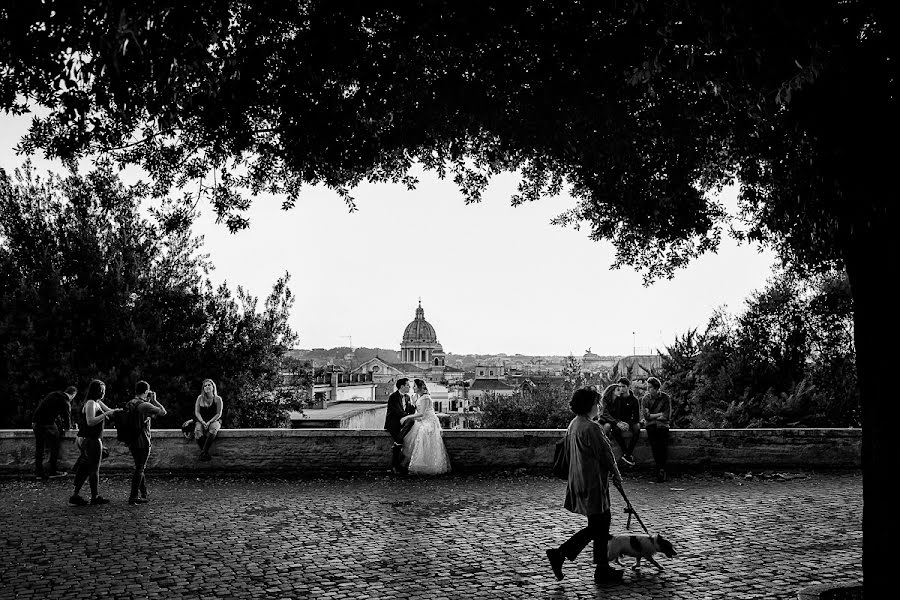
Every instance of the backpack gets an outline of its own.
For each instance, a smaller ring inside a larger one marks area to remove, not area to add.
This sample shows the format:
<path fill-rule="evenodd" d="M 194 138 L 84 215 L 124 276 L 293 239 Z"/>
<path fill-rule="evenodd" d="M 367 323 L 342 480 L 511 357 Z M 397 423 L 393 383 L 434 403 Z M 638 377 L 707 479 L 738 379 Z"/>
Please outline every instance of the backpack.
<path fill-rule="evenodd" d="M 125 404 L 122 412 L 117 413 L 115 421 L 116 435 L 116 439 L 129 446 L 135 443 L 141 433 L 143 426 L 143 421 L 137 409 L 138 404 L 133 402 L 129 402 Z"/>

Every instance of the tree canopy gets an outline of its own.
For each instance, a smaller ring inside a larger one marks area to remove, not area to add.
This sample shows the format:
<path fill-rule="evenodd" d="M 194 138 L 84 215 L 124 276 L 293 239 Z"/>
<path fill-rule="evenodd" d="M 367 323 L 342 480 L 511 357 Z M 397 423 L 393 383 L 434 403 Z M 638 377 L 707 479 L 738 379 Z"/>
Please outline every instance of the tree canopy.
<path fill-rule="evenodd" d="M 870 143 L 894 104 L 889 21 L 880 3 L 859 1 L 811 2 L 519 2 L 515 3 L 426 1 L 408 3 L 258 2 L 210 0 L 183 5 L 167 2 L 99 2 L 85 8 L 64 2 L 20 3 L 0 9 L 0 107 L 18 112 L 38 103 L 52 112 L 36 120 L 21 149 L 67 158 L 101 153 L 142 166 L 153 178 L 158 194 L 199 181 L 231 228 L 245 227 L 250 196 L 262 191 L 283 192 L 286 207 L 297 201 L 304 183 L 321 183 L 340 191 L 352 208 L 351 188 L 364 180 L 414 182 L 408 173 L 414 162 L 454 178 L 468 201 L 477 201 L 492 174 L 506 170 L 521 171 L 522 182 L 513 203 L 531 201 L 569 186 L 581 204 L 558 221 L 588 226 L 592 237 L 613 239 L 619 251 L 618 264 L 633 264 L 652 277 L 667 275 L 698 253 L 715 248 L 724 226 L 724 211 L 705 193 L 740 178 L 746 237 L 770 241 L 787 257 L 812 266 L 838 259 L 841 211 L 863 211 L 869 219 L 884 213 L 886 200 L 873 197 L 858 205 L 858 174 L 876 172 L 888 162 Z M 865 82 L 866 110 L 851 109 L 860 102 L 857 82 Z"/>

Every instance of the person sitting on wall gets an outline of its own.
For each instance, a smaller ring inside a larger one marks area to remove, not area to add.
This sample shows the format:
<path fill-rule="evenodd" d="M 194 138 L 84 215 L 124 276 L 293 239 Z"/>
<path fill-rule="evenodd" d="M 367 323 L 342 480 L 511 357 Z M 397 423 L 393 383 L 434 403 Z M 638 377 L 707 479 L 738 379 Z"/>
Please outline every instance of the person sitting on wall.
<path fill-rule="evenodd" d="M 619 387 L 619 383 L 612 383 L 604 388 L 602 391 L 593 385 L 588 388 L 598 393 L 600 398 L 598 413 L 594 419 L 603 429 L 604 433 L 609 437 L 610 428 L 616 420 L 610 412 L 610 408 L 618 392 Z"/>
<path fill-rule="evenodd" d="M 194 435 L 201 450 L 200 461 L 211 461 L 211 456 L 209 451 L 221 427 L 221 421 L 223 410 L 223 400 L 217 393 L 216 384 L 210 379 L 204 379 L 202 383 L 202 390 L 195 403 L 195 426 Z"/>

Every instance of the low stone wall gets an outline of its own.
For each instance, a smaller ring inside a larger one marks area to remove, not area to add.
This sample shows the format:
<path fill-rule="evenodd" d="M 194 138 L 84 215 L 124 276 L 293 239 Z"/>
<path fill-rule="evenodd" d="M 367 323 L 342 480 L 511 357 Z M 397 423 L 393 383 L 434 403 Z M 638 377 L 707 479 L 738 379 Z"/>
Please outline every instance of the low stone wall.
<path fill-rule="evenodd" d="M 391 439 L 385 431 L 376 430 L 329 429 L 224 429 L 212 450 L 213 461 L 200 463 L 197 443 L 184 438 L 180 430 L 158 430 L 153 432 L 153 448 L 148 466 L 149 470 L 181 472 L 264 471 L 303 473 L 385 470 L 389 468 Z M 669 469 L 698 468 L 713 470 L 811 468 L 857 468 L 861 466 L 861 429 L 777 429 L 693 430 L 671 430 Z M 445 430 L 444 438 L 454 471 L 500 470 L 524 468 L 549 470 L 555 442 L 565 433 L 561 430 Z M 0 430 L 0 475 L 31 475 L 34 471 L 34 439 L 31 430 Z M 104 441 L 112 453 L 102 466 L 103 471 L 124 471 L 132 469 L 133 464 L 127 448 L 115 439 L 115 431 L 106 431 Z M 59 467 L 68 471 L 77 456 L 73 432 L 67 432 Z M 638 467 L 650 467 L 654 462 L 643 430 L 634 454 Z"/>

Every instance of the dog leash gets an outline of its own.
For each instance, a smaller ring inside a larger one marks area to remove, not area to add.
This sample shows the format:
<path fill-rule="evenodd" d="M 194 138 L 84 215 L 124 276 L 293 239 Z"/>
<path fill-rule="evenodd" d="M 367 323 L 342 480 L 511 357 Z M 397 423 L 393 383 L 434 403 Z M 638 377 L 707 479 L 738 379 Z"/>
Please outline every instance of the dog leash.
<path fill-rule="evenodd" d="M 628 515 L 626 526 L 626 529 L 630 529 L 632 514 L 636 519 L 646 533 L 650 535 L 649 531 L 632 505 L 624 491 L 624 490 L 621 486 L 617 488 L 626 503 L 625 511 Z"/>

